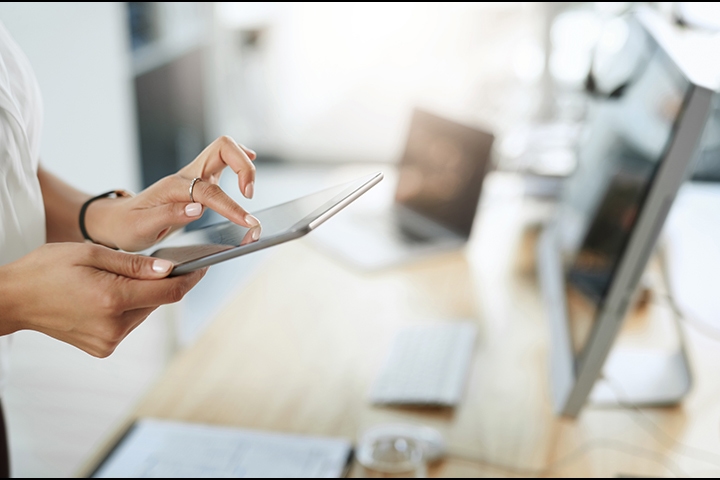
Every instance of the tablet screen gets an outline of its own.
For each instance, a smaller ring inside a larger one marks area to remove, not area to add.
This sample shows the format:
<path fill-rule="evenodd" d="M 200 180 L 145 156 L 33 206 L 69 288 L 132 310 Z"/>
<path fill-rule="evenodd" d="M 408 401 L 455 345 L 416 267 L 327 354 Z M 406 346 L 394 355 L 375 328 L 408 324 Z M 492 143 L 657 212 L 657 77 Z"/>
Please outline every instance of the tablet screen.
<path fill-rule="evenodd" d="M 151 256 L 170 260 L 177 266 L 232 250 L 239 255 L 246 251 L 255 251 L 302 235 L 326 217 L 336 212 L 380 180 L 382 175 L 377 174 L 334 187 L 288 202 L 252 213 L 260 220 L 261 226 L 259 238 L 254 241 L 251 229 L 226 221 L 204 227 L 199 229 L 183 231 L 161 243 Z"/>

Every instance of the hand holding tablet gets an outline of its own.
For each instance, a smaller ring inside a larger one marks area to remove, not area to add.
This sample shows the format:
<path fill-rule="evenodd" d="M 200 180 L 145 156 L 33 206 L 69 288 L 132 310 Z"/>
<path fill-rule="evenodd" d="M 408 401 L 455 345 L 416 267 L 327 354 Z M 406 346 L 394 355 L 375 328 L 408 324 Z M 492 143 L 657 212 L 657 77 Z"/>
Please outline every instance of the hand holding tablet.
<path fill-rule="evenodd" d="M 180 275 L 249 253 L 304 236 L 358 198 L 383 179 L 382 173 L 376 173 L 368 176 L 253 213 L 260 222 L 260 226 L 247 228 L 229 221 L 225 221 L 196 230 L 180 232 L 161 243 L 151 256 L 172 261 L 174 266 L 171 276 Z"/>

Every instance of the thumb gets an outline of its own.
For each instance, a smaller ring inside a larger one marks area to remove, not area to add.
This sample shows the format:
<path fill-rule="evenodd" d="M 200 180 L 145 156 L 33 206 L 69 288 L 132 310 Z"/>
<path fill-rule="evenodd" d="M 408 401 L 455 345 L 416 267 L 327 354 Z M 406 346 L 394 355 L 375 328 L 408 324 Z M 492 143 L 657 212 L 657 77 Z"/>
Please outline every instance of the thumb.
<path fill-rule="evenodd" d="M 90 261 L 86 264 L 93 267 L 123 276 L 136 279 L 158 279 L 166 277 L 172 271 L 173 263 L 168 260 L 155 258 L 113 250 L 102 246 L 98 246 L 90 257 Z"/>

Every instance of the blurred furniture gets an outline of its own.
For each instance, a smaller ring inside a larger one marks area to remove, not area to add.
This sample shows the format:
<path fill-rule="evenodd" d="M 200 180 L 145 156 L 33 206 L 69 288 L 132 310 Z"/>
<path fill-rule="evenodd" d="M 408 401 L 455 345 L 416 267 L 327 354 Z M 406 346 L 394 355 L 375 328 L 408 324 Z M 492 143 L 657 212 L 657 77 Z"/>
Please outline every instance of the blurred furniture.
<path fill-rule="evenodd" d="M 102 2 L 98 3 L 76 2 L 44 3 L 30 2 L 1 2 L 0 7 L 0 19 L 29 60 L 37 79 L 43 98 L 43 120 L 41 154 L 43 166 L 83 191 L 98 193 L 120 187 L 137 191 L 139 187 L 139 166 L 136 149 L 135 119 L 132 104 L 134 95 L 129 80 L 131 73 L 125 17 L 125 5 L 121 2 Z"/>
<path fill-rule="evenodd" d="M 193 345 L 178 354 L 158 381 L 117 429 L 119 436 L 134 418 L 147 417 L 175 419 L 289 433 L 341 436 L 355 440 L 364 429 L 384 422 L 407 422 L 432 426 L 445 435 L 450 456 L 429 468 L 429 476 L 622 476 L 711 475 L 720 473 L 720 404 L 717 400 L 720 389 L 720 347 L 689 328 L 687 332 L 696 382 L 694 390 L 680 407 L 666 409 L 586 408 L 576 421 L 556 417 L 551 409 L 548 380 L 548 329 L 533 266 L 536 204 L 526 199 L 515 175 L 495 173 L 489 175 L 473 237 L 465 252 L 448 253 L 399 268 L 368 274 L 347 269 L 302 240 L 275 247 L 249 282 L 233 293 L 229 303 Z M 480 328 L 467 387 L 461 405 L 453 409 L 387 408 L 370 406 L 368 393 L 397 330 L 422 321 L 451 321 L 472 318 Z M 671 313 L 656 296 L 636 311 L 618 341 L 643 344 L 656 319 L 666 318 Z M 85 475 L 118 439 L 116 435 L 100 446 L 80 475 Z M 356 464 L 350 476 L 373 475 Z"/>

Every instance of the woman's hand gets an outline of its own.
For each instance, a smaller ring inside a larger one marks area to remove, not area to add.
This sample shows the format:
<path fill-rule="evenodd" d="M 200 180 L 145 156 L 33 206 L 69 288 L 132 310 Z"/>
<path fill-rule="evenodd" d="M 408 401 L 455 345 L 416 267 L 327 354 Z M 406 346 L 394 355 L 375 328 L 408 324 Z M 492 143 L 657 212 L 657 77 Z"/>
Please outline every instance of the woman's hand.
<path fill-rule="evenodd" d="M 237 143 L 229 136 L 222 136 L 213 142 L 194 160 L 177 173 L 163 178 L 134 197 L 96 200 L 87 209 L 85 223 L 90 237 L 98 243 L 128 251 L 140 251 L 153 245 L 170 233 L 201 217 L 205 206 L 210 208 L 236 224 L 253 229 L 254 234 L 259 237 L 260 222 L 241 207 L 218 186 L 221 173 L 228 166 L 237 174 L 239 189 L 246 198 L 252 198 L 254 193 L 255 168 L 252 162 L 256 157 L 255 152 Z M 189 192 L 191 183 L 194 178 L 203 179 L 194 185 L 192 203 Z"/>
<path fill-rule="evenodd" d="M 17 261 L 0 268 L 0 336 L 25 329 L 38 331 L 76 347 L 96 357 L 107 357 L 128 334 L 146 319 L 159 305 L 177 302 L 202 278 L 206 270 L 201 270 L 177 277 L 165 278 L 173 267 L 170 261 L 116 251 L 97 245 L 77 243 L 56 243 L 44 245 Z"/>

